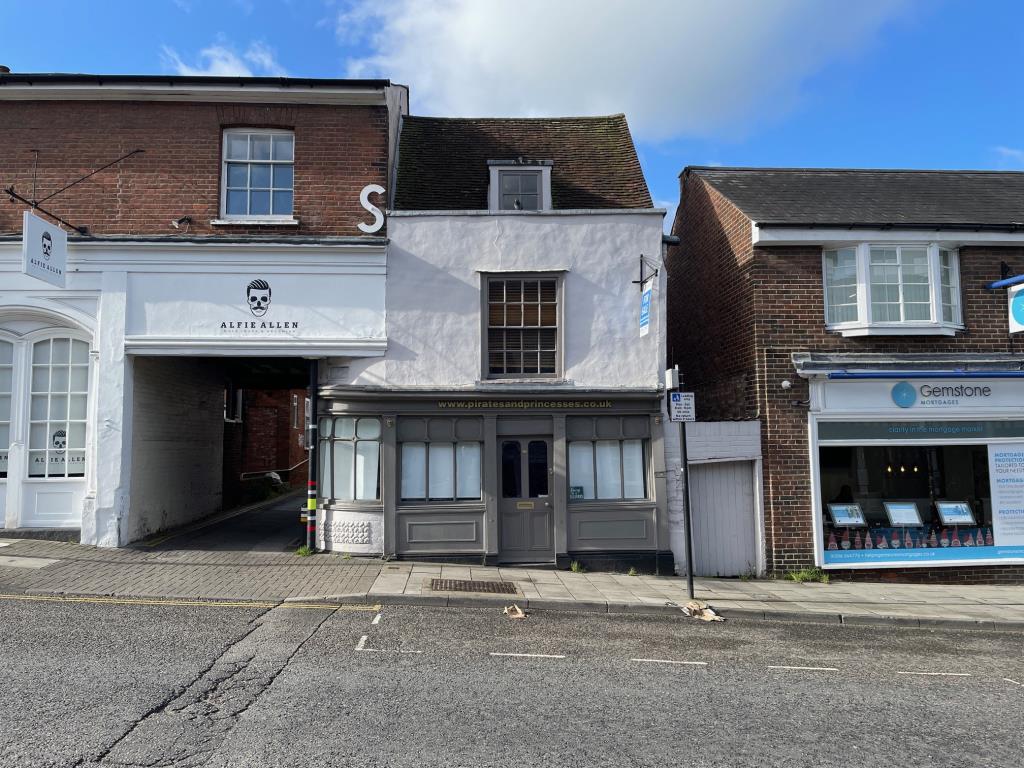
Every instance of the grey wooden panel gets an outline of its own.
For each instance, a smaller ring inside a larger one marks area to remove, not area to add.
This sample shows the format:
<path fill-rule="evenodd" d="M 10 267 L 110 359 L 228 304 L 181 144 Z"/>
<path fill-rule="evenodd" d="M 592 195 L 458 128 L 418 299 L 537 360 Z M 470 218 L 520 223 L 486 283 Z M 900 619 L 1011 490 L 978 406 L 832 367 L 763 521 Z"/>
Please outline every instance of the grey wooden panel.
<path fill-rule="evenodd" d="M 405 512 L 400 510 L 397 515 L 397 535 L 398 555 L 484 552 L 484 514 L 482 510 L 468 511 Z"/>
<path fill-rule="evenodd" d="M 569 521 L 568 551 L 613 551 L 618 550 L 631 551 L 655 548 L 654 506 L 649 501 L 646 506 L 630 505 L 618 506 L 613 502 L 603 506 L 598 503 L 584 507 L 573 504 L 569 505 L 568 517 Z"/>
<path fill-rule="evenodd" d="M 497 432 L 498 436 L 544 435 L 550 436 L 553 430 L 551 417 L 513 417 L 509 418 L 499 417 L 497 423 Z"/>
<path fill-rule="evenodd" d="M 753 463 L 746 461 L 690 465 L 694 568 L 697 576 L 735 576 L 756 572 L 757 567 Z"/>

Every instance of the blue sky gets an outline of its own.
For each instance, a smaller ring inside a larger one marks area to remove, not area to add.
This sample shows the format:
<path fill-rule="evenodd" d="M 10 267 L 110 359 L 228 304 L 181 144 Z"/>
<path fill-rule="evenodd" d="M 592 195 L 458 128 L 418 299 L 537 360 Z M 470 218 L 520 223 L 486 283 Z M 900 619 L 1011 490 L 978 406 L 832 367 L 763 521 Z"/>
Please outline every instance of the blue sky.
<path fill-rule="evenodd" d="M 685 165 L 740 165 L 1024 169 L 1024 100 L 1021 95 L 1024 6 L 1018 2 L 951 0 L 735 0 L 713 3 L 696 0 L 523 0 L 512 3 L 480 0 L 209 0 L 99 0 L 93 3 L 52 0 L 47 3 L 7 3 L 0 21 L 0 62 L 19 72 L 274 74 L 307 77 L 382 76 L 410 85 L 413 114 L 536 115 L 626 112 L 653 196 L 660 204 L 673 205 L 678 193 L 677 175 Z"/>

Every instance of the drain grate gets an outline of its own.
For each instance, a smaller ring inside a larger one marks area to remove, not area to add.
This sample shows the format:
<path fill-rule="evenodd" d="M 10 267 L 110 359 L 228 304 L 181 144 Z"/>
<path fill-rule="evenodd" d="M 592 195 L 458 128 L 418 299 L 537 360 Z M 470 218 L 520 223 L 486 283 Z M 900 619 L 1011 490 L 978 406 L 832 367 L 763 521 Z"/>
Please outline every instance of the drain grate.
<path fill-rule="evenodd" d="M 500 581 L 479 581 L 433 578 L 431 582 L 431 591 L 488 593 L 495 594 L 516 594 L 516 588 L 513 583 Z"/>

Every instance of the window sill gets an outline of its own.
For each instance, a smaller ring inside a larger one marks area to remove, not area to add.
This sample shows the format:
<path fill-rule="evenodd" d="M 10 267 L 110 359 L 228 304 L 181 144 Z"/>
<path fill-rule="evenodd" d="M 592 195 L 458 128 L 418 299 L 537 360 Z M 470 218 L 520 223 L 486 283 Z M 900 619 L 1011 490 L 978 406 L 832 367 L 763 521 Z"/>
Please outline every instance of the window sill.
<path fill-rule="evenodd" d="M 213 226 L 298 226 L 300 222 L 297 218 L 251 218 L 249 219 L 214 219 L 209 222 Z"/>
<path fill-rule="evenodd" d="M 534 377 L 498 378 L 485 378 L 477 382 L 478 386 L 486 387 L 490 385 L 496 387 L 512 385 L 537 384 L 542 385 L 571 385 L 573 382 L 557 375 L 543 375 Z"/>
<path fill-rule="evenodd" d="M 826 326 L 826 330 L 847 337 L 880 336 L 953 336 L 964 330 L 964 326 L 947 324 L 939 325 L 911 325 L 894 324 L 890 325 L 840 325 Z"/>

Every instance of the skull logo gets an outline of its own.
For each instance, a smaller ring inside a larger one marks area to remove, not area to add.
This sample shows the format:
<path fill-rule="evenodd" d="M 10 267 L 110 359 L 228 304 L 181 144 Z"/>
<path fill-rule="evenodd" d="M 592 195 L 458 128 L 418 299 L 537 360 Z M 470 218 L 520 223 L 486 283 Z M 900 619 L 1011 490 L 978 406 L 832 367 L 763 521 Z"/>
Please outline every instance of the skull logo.
<path fill-rule="evenodd" d="M 67 444 L 67 439 L 65 430 L 57 430 L 52 437 L 53 448 L 57 454 L 63 454 Z"/>
<path fill-rule="evenodd" d="M 52 238 L 49 232 L 44 231 L 41 237 L 41 245 L 44 259 L 48 261 L 51 257 L 52 249 L 53 245 Z"/>
<path fill-rule="evenodd" d="M 257 317 L 261 317 L 265 315 L 269 307 L 271 300 L 271 290 L 269 285 L 264 279 L 254 279 L 247 287 L 247 304 L 252 314 Z"/>

